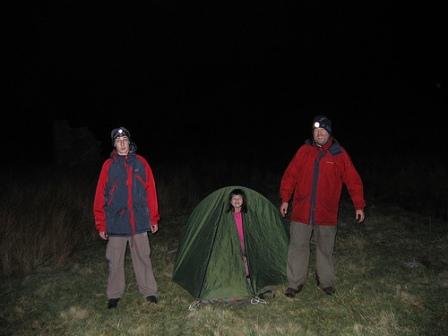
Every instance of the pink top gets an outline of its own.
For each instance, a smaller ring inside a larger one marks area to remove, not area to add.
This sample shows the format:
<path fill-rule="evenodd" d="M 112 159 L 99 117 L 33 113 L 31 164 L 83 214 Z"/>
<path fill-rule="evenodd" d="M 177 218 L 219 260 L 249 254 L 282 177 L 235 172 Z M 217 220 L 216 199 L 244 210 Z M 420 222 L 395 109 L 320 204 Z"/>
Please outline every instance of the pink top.
<path fill-rule="evenodd" d="M 233 215 L 235 220 L 238 236 L 240 243 L 241 250 L 244 254 L 245 251 L 244 234 L 243 220 L 241 212 L 234 212 Z"/>

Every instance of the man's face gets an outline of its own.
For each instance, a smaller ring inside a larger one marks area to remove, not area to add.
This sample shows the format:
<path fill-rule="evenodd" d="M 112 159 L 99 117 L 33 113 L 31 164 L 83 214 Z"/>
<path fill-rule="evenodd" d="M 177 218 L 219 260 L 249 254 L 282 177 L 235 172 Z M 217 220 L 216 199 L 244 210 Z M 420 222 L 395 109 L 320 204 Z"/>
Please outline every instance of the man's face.
<path fill-rule="evenodd" d="M 313 138 L 316 144 L 320 146 L 321 146 L 325 145 L 328 141 L 330 137 L 330 135 L 325 128 L 314 128 L 313 133 Z"/>
<path fill-rule="evenodd" d="M 115 146 L 116 150 L 119 155 L 127 155 L 129 152 L 129 140 L 127 136 L 120 136 L 115 139 Z"/>

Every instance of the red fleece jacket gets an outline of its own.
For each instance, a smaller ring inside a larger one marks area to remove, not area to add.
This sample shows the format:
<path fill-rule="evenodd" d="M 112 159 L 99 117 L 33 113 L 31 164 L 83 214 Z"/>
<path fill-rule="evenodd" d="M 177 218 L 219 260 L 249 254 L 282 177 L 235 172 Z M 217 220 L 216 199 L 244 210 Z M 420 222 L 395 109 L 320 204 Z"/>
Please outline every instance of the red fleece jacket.
<path fill-rule="evenodd" d="M 364 209 L 365 205 L 362 181 L 348 154 L 337 142 L 332 139 L 322 148 L 308 142 L 301 146 L 289 164 L 283 175 L 280 186 L 280 196 L 283 202 L 289 202 L 293 194 L 291 220 L 307 224 L 314 223 L 320 225 L 336 225 L 337 221 L 340 198 L 343 184 L 347 187 L 355 209 Z"/>

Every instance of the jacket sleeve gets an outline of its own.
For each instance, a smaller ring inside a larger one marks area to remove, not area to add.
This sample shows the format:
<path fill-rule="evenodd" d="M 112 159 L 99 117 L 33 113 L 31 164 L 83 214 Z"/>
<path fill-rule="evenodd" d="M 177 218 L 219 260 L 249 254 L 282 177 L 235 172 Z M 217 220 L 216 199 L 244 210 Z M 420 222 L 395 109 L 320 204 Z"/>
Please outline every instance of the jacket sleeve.
<path fill-rule="evenodd" d="M 365 205 L 363 186 L 363 184 L 360 176 L 353 164 L 348 154 L 344 150 L 344 166 L 343 181 L 346 186 L 352 200 L 354 206 L 356 210 L 364 209 Z"/>
<path fill-rule="evenodd" d="M 146 160 L 143 160 L 147 177 L 146 182 L 147 200 L 147 205 L 150 211 L 151 219 L 151 224 L 158 224 L 160 217 L 158 207 L 158 203 L 157 192 L 154 179 L 153 173 L 151 168 Z"/>
<path fill-rule="evenodd" d="M 282 177 L 280 185 L 280 197 L 283 202 L 289 202 L 294 191 L 300 172 L 300 162 L 303 146 L 297 150 L 295 155 L 287 167 Z"/>
<path fill-rule="evenodd" d="M 105 202 L 105 187 L 107 183 L 108 178 L 108 174 L 111 162 L 112 161 L 108 160 L 103 164 L 97 184 L 93 207 L 94 211 L 94 217 L 96 228 L 98 232 L 105 232 L 106 228 L 105 209 L 104 210 Z"/>

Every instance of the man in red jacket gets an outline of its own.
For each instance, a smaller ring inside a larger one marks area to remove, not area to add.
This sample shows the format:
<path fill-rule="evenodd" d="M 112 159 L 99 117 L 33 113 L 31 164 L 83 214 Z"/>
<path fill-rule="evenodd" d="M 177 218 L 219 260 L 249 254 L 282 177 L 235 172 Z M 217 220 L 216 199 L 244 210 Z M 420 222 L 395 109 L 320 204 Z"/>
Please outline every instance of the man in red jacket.
<path fill-rule="evenodd" d="M 335 276 L 333 254 L 339 205 L 342 188 L 345 183 L 355 208 L 355 218 L 360 224 L 365 218 L 364 209 L 365 205 L 362 181 L 349 156 L 345 150 L 332 136 L 332 123 L 326 116 L 316 116 L 313 121 L 313 139 L 307 141 L 300 147 L 284 172 L 280 186 L 280 196 L 282 201 L 280 212 L 283 217 L 287 214 L 290 200 L 292 196 L 292 207 L 287 269 L 288 285 L 285 295 L 292 298 L 303 289 L 307 275 L 310 252 L 310 244 L 311 234 L 315 235 L 316 245 L 316 276 L 317 284 L 326 294 L 331 295 L 335 292 Z"/>

